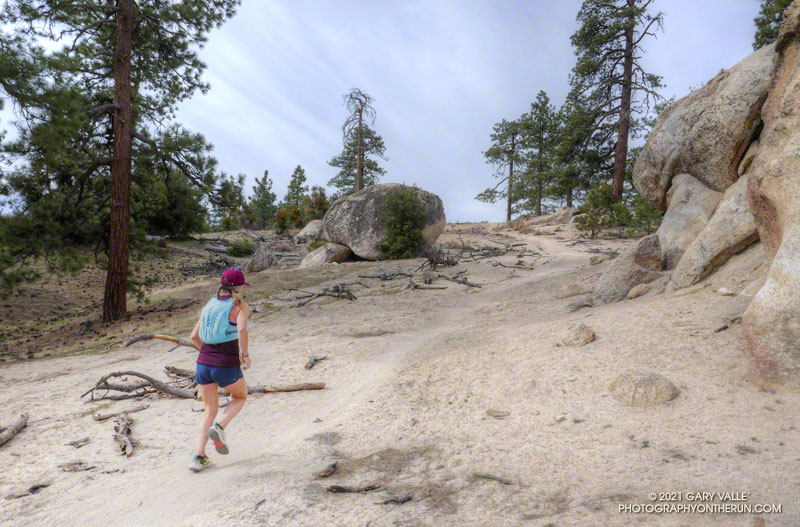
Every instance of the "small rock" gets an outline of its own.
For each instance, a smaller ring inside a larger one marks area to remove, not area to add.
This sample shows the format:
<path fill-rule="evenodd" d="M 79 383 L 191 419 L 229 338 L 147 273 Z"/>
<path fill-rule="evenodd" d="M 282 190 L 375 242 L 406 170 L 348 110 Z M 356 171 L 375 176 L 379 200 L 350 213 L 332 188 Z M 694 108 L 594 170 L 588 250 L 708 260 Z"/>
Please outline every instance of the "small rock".
<path fill-rule="evenodd" d="M 590 258 L 590 264 L 594 266 L 599 264 L 607 260 L 608 259 L 607 255 L 602 254 L 598 254 L 593 256 Z"/>
<path fill-rule="evenodd" d="M 572 324 L 562 338 L 562 343 L 566 346 L 573 346 L 578 347 L 583 346 L 591 342 L 595 339 L 595 332 L 582 323 L 578 322 Z"/>
<path fill-rule="evenodd" d="M 629 291 L 627 295 L 627 299 L 634 299 L 644 295 L 649 292 L 650 288 L 649 284 L 640 284 L 635 286 Z"/>
<path fill-rule="evenodd" d="M 592 307 L 592 295 L 585 295 L 575 299 L 567 305 L 567 310 L 571 313 L 579 310 L 584 307 Z"/>
<path fill-rule="evenodd" d="M 509 416 L 510 412 L 502 410 L 490 409 L 489 408 L 486 412 L 487 415 L 494 418 L 501 419 Z"/>
<path fill-rule="evenodd" d="M 673 383 L 666 378 L 656 373 L 633 370 L 628 370 L 617 377 L 609 386 L 609 390 L 615 399 L 629 406 L 648 407 L 664 403 L 675 398 L 680 393 Z"/>
<path fill-rule="evenodd" d="M 562 422 L 566 420 L 567 415 L 566 413 L 558 415 L 555 419 L 555 423 L 558 423 Z"/>
<path fill-rule="evenodd" d="M 719 294 L 723 296 L 734 296 L 737 294 L 727 288 L 723 287 L 718 290 Z"/>

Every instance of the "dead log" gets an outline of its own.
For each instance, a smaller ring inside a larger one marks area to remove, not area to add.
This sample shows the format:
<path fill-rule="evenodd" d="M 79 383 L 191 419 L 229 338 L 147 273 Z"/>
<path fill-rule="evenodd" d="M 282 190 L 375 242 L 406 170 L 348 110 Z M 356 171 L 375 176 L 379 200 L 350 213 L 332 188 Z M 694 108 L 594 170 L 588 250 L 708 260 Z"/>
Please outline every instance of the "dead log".
<path fill-rule="evenodd" d="M 139 412 L 145 410 L 151 406 L 149 405 L 142 405 L 120 412 L 111 413 L 103 414 L 94 414 L 93 419 L 98 422 L 107 420 L 108 419 L 119 416 L 123 413 L 129 414 Z"/>
<path fill-rule="evenodd" d="M 228 254 L 228 249 L 227 247 L 219 246 L 208 245 L 203 247 L 205 249 L 204 250 L 215 253 L 224 254 Z"/>
<path fill-rule="evenodd" d="M 8 428 L 4 430 L 0 436 L 0 447 L 9 441 L 27 425 L 29 417 L 29 413 L 23 413 L 20 417 L 17 422 L 16 422 Z"/>
<path fill-rule="evenodd" d="M 376 484 L 372 484 L 365 486 L 361 487 L 357 487 L 334 485 L 327 487 L 327 491 L 331 493 L 365 493 L 380 489 L 382 485 Z"/>
<path fill-rule="evenodd" d="M 167 341 L 178 345 L 177 347 L 183 346 L 190 347 L 194 349 L 197 349 L 194 343 L 190 340 L 166 335 L 156 334 L 137 334 L 121 345 L 123 347 L 128 347 L 137 342 L 144 340 L 151 340 L 151 339 Z"/>
<path fill-rule="evenodd" d="M 327 359 L 328 358 L 327 356 L 319 357 L 315 357 L 311 356 L 305 365 L 305 369 L 308 370 L 312 369 L 316 364 L 317 363 Z"/>
<path fill-rule="evenodd" d="M 115 427 L 115 431 L 114 440 L 120 445 L 121 453 L 127 457 L 129 457 L 133 454 L 134 444 L 130 436 L 133 420 L 127 416 L 127 412 L 123 412 L 117 417 L 118 423 Z"/>
<path fill-rule="evenodd" d="M 326 385 L 325 383 L 304 383 L 300 384 L 281 387 L 260 386 L 248 387 L 248 394 L 267 393 L 277 393 L 301 391 L 308 391 L 325 389 Z"/>

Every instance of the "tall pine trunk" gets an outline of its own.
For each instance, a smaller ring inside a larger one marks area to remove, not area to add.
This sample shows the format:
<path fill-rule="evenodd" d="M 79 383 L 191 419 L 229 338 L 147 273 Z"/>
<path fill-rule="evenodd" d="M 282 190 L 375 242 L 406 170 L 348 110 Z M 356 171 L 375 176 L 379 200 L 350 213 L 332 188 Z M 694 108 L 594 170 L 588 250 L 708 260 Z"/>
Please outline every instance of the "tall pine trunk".
<path fill-rule="evenodd" d="M 628 26 L 625 31 L 625 51 L 621 99 L 618 128 L 618 137 L 616 146 L 613 185 L 613 194 L 617 199 L 622 197 L 626 172 L 629 130 L 630 124 L 632 84 L 633 50 L 633 37 L 635 21 L 633 14 L 628 18 Z M 635 0 L 628 0 L 628 6 L 632 12 Z"/>
<path fill-rule="evenodd" d="M 572 187 L 567 188 L 566 201 L 566 205 L 569 209 L 573 207 L 573 191 Z"/>
<path fill-rule="evenodd" d="M 363 114 L 363 109 L 359 109 L 359 118 L 357 138 L 357 164 L 356 187 L 356 191 L 362 190 L 364 187 L 363 172 L 363 134 L 362 130 Z"/>
<path fill-rule="evenodd" d="M 114 115 L 113 130 L 114 156 L 111 167 L 112 181 L 109 250 L 109 264 L 105 287 L 103 310 L 103 321 L 119 320 L 125 316 L 129 252 L 131 159 L 132 143 L 132 112 L 131 105 L 132 95 L 131 72 L 132 39 L 135 12 L 134 0 L 118 0 L 116 20 L 116 47 L 113 65 L 114 85 L 114 98 L 117 108 Z"/>
<path fill-rule="evenodd" d="M 513 170 L 515 153 L 516 143 L 515 144 L 516 135 L 512 135 L 511 142 L 511 147 L 509 163 L 508 193 L 507 208 L 507 222 L 511 222 L 512 211 L 513 191 Z"/>

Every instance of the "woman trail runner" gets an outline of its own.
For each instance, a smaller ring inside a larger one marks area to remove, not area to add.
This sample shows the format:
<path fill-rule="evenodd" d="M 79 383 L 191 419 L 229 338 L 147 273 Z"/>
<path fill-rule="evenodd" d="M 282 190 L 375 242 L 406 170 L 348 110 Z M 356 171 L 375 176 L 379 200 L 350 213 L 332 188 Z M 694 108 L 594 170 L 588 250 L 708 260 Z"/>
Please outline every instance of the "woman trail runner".
<path fill-rule="evenodd" d="M 230 268 L 222 274 L 217 295 L 211 298 L 202 310 L 201 315 L 190 337 L 199 351 L 195 378 L 205 407 L 204 417 L 198 433 L 197 449 L 189 469 L 197 473 L 212 464 L 205 454 L 206 442 L 211 439 L 218 453 L 227 455 L 229 451 L 225 435 L 225 428 L 244 406 L 247 396 L 247 388 L 242 369 L 248 369 L 251 365 L 248 349 L 248 339 L 247 322 L 251 308 L 241 299 L 240 286 L 249 286 L 240 270 Z M 215 421 L 218 411 L 218 390 L 220 386 L 230 393 L 231 399 L 219 421 Z M 241 347 L 241 360 L 239 353 Z"/>

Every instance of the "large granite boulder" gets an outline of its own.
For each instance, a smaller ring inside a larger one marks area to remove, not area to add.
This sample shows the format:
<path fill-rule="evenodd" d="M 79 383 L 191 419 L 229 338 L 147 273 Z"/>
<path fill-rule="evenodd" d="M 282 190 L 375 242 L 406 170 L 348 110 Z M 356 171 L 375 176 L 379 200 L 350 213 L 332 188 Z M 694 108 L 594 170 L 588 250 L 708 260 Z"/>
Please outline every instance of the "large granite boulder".
<path fill-rule="evenodd" d="M 298 269 L 320 267 L 329 263 L 336 263 L 348 260 L 352 255 L 352 251 L 347 247 L 339 244 L 331 243 L 326 244 L 308 253 L 301 262 Z"/>
<path fill-rule="evenodd" d="M 322 220 L 313 220 L 306 224 L 305 226 L 297 235 L 298 238 L 311 239 L 319 239 L 322 235 L 323 224 Z"/>
<path fill-rule="evenodd" d="M 657 233 L 659 238 L 662 257 L 663 269 L 673 269 L 690 245 L 705 227 L 716 208 L 722 197 L 722 193 L 712 190 L 689 174 L 680 174 L 673 179 L 672 186 L 667 195 L 668 207 Z"/>
<path fill-rule="evenodd" d="M 754 217 L 747 202 L 746 195 L 748 176 L 744 176 L 726 190 L 719 205 L 705 227 L 690 245 L 679 261 L 672 275 L 672 284 L 677 289 L 690 286 L 702 280 L 712 273 L 732 255 L 743 250 L 759 239 Z"/>
<path fill-rule="evenodd" d="M 760 136 L 758 152 L 750 167 L 747 196 L 771 265 L 766 281 L 742 317 L 742 332 L 754 359 L 755 370 L 767 383 L 779 383 L 800 389 L 800 281 L 800 165 L 800 28 L 800 2 L 794 1 L 787 11 L 776 43 L 777 57 L 770 94 L 762 110 L 764 126 Z"/>
<path fill-rule="evenodd" d="M 674 103 L 660 115 L 634 167 L 633 176 L 635 188 L 654 206 L 666 210 L 665 197 L 674 175 L 685 173 L 693 175 L 713 190 L 722 191 L 736 181 L 738 165 L 760 125 L 759 113 L 768 91 L 775 52 L 774 45 L 769 45 L 753 53 L 728 70 L 724 69 L 701 88 Z"/>
<path fill-rule="evenodd" d="M 625 253 L 614 260 L 608 268 L 602 275 L 595 286 L 592 296 L 592 304 L 596 306 L 618 301 L 624 299 L 631 289 L 637 285 L 654 281 L 660 277 L 661 263 L 661 253 L 658 235 L 654 234 L 641 239 Z"/>
<path fill-rule="evenodd" d="M 385 236 L 384 222 L 386 197 L 393 190 L 404 186 L 399 184 L 389 183 L 370 186 L 352 194 L 338 199 L 330 208 L 323 219 L 323 237 L 329 241 L 347 246 L 359 257 L 371 260 L 380 260 L 382 255 L 378 248 Z M 421 189 L 414 189 L 417 193 L 417 197 L 426 211 L 427 220 L 422 235 L 426 243 L 434 244 L 443 231 L 446 221 L 442 200 L 436 195 Z"/>

